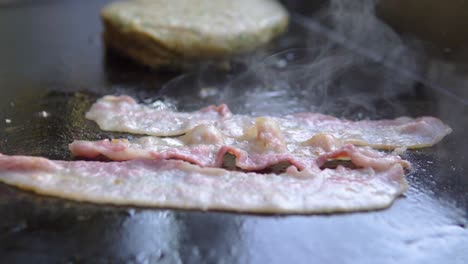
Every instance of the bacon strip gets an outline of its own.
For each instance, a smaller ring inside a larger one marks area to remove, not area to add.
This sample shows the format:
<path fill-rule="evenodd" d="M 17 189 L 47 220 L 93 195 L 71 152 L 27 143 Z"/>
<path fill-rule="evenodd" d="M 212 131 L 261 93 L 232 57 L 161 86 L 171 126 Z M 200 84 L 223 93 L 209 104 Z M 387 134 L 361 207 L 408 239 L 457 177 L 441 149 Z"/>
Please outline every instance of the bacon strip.
<path fill-rule="evenodd" d="M 285 144 L 302 142 L 320 133 L 328 134 L 346 143 L 368 146 L 380 149 L 411 148 L 420 148 L 434 145 L 451 132 L 450 128 L 438 119 L 433 117 L 424 117 L 416 118 L 402 117 L 392 120 L 385 120 L 373 121 L 369 120 L 359 121 L 350 121 L 315 113 L 302 113 L 281 117 L 266 117 L 277 123 L 284 136 Z M 98 123 L 101 129 L 111 131 L 118 131 L 157 136 L 171 136 L 185 134 L 197 126 L 203 124 L 213 125 L 227 137 L 239 137 L 245 134 L 258 120 L 254 117 L 242 115 L 233 115 L 226 105 L 210 106 L 194 112 L 188 113 L 154 109 L 147 106 L 138 104 L 135 100 L 127 96 L 105 96 L 97 101 L 86 114 L 87 118 Z"/>
<path fill-rule="evenodd" d="M 371 168 L 352 170 L 340 166 L 336 169 L 315 170 L 309 169 L 298 172 L 294 167 L 290 167 L 285 174 L 260 174 L 209 168 L 204 168 L 181 161 L 137 160 L 122 162 L 54 161 L 36 157 L 0 155 L 0 181 L 12 185 L 39 193 L 79 201 L 124 205 L 129 205 L 217 210 L 265 213 L 317 213 L 340 212 L 386 208 L 397 197 L 407 189 L 407 184 L 404 178 L 402 166 L 397 163 L 378 171 Z"/>
<path fill-rule="evenodd" d="M 125 140 L 104 140 L 92 142 L 88 141 L 74 141 L 70 146 L 71 152 L 76 156 L 95 158 L 99 156 L 104 156 L 112 160 L 120 161 L 138 159 L 174 159 L 183 160 L 204 167 L 223 168 L 226 154 L 232 154 L 235 158 L 235 167 L 247 171 L 259 171 L 283 163 L 291 164 L 299 170 L 307 168 L 317 168 L 323 165 L 327 160 L 346 157 L 350 159 L 355 165 L 362 167 L 371 167 L 378 170 L 385 169 L 395 164 L 400 164 L 408 169 L 411 165 L 396 155 L 386 154 L 367 148 L 358 148 L 350 144 L 339 147 L 335 146 L 328 150 L 315 146 L 298 147 L 295 152 L 273 152 L 266 150 L 260 151 L 252 151 L 252 147 L 249 143 L 241 142 L 233 142 L 229 145 L 215 144 L 184 144 L 183 139 L 163 139 L 152 137 L 144 137 L 131 141 Z"/>
<path fill-rule="evenodd" d="M 102 130 L 111 131 L 115 131 L 162 136 L 167 136 L 180 135 L 200 124 L 212 124 L 218 121 L 231 116 L 232 114 L 226 105 L 214 106 L 209 106 L 198 111 L 190 113 L 175 112 L 170 110 L 158 110 L 139 104 L 132 98 L 128 96 L 105 96 L 96 102 L 86 114 L 86 118 L 96 121 Z"/>

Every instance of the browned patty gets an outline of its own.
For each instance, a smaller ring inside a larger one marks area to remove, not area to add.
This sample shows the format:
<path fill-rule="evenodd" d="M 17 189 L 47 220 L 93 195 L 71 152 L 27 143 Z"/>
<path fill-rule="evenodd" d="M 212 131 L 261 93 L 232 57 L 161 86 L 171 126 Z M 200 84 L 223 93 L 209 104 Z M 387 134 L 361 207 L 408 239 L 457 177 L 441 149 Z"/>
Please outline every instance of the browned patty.
<path fill-rule="evenodd" d="M 104 8 L 102 14 L 105 30 L 103 35 L 107 46 L 114 49 L 143 64 L 156 68 L 163 66 L 168 66 L 172 68 L 181 68 L 201 60 L 224 59 L 236 54 L 251 50 L 267 42 L 285 30 L 288 22 L 288 14 L 281 5 L 274 0 L 242 0 L 234 1 L 222 0 L 218 1 L 204 0 L 141 0 L 113 3 Z"/>

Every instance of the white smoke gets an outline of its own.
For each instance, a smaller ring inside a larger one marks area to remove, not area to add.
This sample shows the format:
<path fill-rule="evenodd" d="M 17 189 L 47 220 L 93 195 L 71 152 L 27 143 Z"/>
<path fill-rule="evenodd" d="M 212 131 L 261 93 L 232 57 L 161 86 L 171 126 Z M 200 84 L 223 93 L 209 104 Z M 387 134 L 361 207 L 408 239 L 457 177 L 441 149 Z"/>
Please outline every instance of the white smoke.
<path fill-rule="evenodd" d="M 304 38 L 295 44 L 304 48 L 284 51 L 271 56 L 259 63 L 230 83 L 224 90 L 224 101 L 236 106 L 236 111 L 258 114 L 285 113 L 301 111 L 317 111 L 355 118 L 366 116 L 387 116 L 399 111 L 391 103 L 393 97 L 406 92 L 410 92 L 414 85 L 414 81 L 395 72 L 390 65 L 401 67 L 410 72 L 418 72 L 421 68 L 422 57 L 411 48 L 415 41 L 405 41 L 375 15 L 375 0 L 358 0 L 354 1 L 332 0 L 312 17 L 292 13 L 292 23 L 302 31 Z M 383 108 L 378 110 L 375 106 L 376 102 Z"/>
<path fill-rule="evenodd" d="M 195 108 L 207 103 L 227 103 L 235 112 L 261 115 L 281 114 L 304 111 L 317 111 L 351 118 L 374 117 L 385 117 L 399 114 L 399 110 L 391 101 L 400 94 L 411 92 L 415 83 L 414 79 L 396 72 L 395 67 L 413 73 L 421 71 L 424 57 L 416 52 L 417 42 L 403 39 L 375 15 L 375 0 L 330 0 L 327 5 L 311 16 L 292 12 L 291 30 L 275 44 L 279 46 L 271 56 L 265 56 L 271 49 L 246 57 L 240 58 L 240 67 L 235 65 L 229 74 L 213 71 L 213 67 L 207 66 L 167 84 L 161 93 L 178 98 L 185 108 Z M 177 91 L 193 91 L 182 95 Z"/>

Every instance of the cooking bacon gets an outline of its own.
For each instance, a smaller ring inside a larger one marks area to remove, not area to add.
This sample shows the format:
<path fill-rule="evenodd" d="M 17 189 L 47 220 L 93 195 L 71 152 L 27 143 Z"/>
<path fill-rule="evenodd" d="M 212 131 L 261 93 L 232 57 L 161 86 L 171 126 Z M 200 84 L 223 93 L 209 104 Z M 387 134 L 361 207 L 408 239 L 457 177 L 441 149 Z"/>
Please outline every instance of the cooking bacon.
<path fill-rule="evenodd" d="M 245 171 L 258 171 L 284 163 L 295 166 L 299 171 L 308 168 L 317 168 L 321 166 L 327 161 L 333 159 L 344 158 L 348 159 L 359 167 L 371 167 L 378 170 L 385 169 L 395 164 L 400 164 L 408 169 L 411 165 L 398 156 L 390 154 L 385 154 L 369 148 L 358 148 L 349 144 L 339 147 L 333 146 L 331 150 L 316 146 L 302 146 L 297 148 L 292 152 L 273 152 L 268 150 L 262 150 L 253 144 L 242 142 L 234 142 L 230 145 L 214 144 L 198 144 L 192 145 L 184 143 L 183 139 L 143 137 L 132 141 L 124 139 L 94 141 L 75 141 L 70 145 L 70 149 L 73 154 L 80 157 L 95 158 L 99 156 L 104 156 L 112 160 L 120 161 L 138 159 L 175 159 L 182 160 L 205 167 L 215 167 L 219 168 L 226 167 L 225 160 L 226 155 L 231 155 L 235 157 L 234 167 Z"/>
<path fill-rule="evenodd" d="M 356 121 L 350 121 L 315 113 L 301 113 L 280 117 L 260 117 L 277 124 L 279 129 L 282 133 L 286 144 L 303 142 L 320 133 L 330 135 L 346 143 L 368 146 L 379 149 L 416 148 L 431 146 L 438 142 L 445 136 L 451 132 L 450 128 L 438 119 L 433 117 L 424 117 L 416 118 L 402 117 L 391 120 L 384 120 L 374 121 L 370 120 Z M 97 101 L 86 114 L 87 118 L 98 123 L 101 129 L 109 131 L 117 131 L 156 136 L 172 136 L 185 134 L 197 126 L 203 124 L 215 126 L 222 134 L 228 137 L 240 137 L 246 134 L 251 127 L 259 123 L 258 118 L 244 115 L 233 115 L 226 105 L 210 106 L 194 112 L 189 113 L 177 112 L 169 110 L 158 110 L 138 103 L 128 96 L 105 96 Z"/>
<path fill-rule="evenodd" d="M 199 209 L 210 209 L 265 213 L 322 213 L 377 209 L 387 207 L 408 188 L 404 175 L 404 168 L 410 168 L 410 164 L 396 155 L 372 149 L 398 149 L 426 147 L 435 144 L 452 130 L 436 118 L 430 117 L 413 118 L 403 117 L 392 120 L 370 121 L 350 121 L 315 113 L 302 113 L 277 117 L 256 117 L 232 114 L 226 105 L 211 106 L 189 113 L 155 109 L 138 103 L 128 96 L 105 96 L 97 101 L 86 114 L 87 118 L 96 121 L 102 129 L 148 135 L 134 140 L 119 139 L 95 141 L 74 141 L 69 147 L 74 155 L 92 158 L 105 156 L 114 161 L 105 162 L 89 161 L 55 161 L 37 157 L 0 155 L 0 181 L 39 193 L 80 201 L 100 203 Z M 271 173 L 271 167 L 282 166 L 282 170 Z M 233 164 L 226 163 L 229 157 L 234 158 Z M 352 163 L 349 167 L 343 166 L 342 161 Z"/>
<path fill-rule="evenodd" d="M 96 121 L 103 130 L 119 131 L 140 134 L 145 134 L 161 136 L 167 136 L 180 135 L 200 124 L 211 124 L 221 119 L 230 117 L 232 114 L 226 105 L 216 106 L 210 106 L 191 113 L 186 113 L 176 112 L 169 110 L 159 110 L 150 108 L 150 107 L 138 104 L 134 99 L 128 96 L 105 96 L 96 102 L 86 114 L 86 118 Z"/>
<path fill-rule="evenodd" d="M 130 205 L 201 209 L 212 209 L 264 213 L 316 213 L 339 212 L 385 208 L 391 204 L 393 200 L 407 189 L 403 168 L 399 163 L 395 163 L 381 170 L 375 170 L 371 168 L 351 169 L 339 166 L 335 169 L 308 169 L 300 171 L 290 166 L 284 174 L 260 174 L 201 167 L 177 160 L 135 160 L 123 162 L 65 161 L 55 161 L 38 157 L 0 155 L 0 181 L 39 193 L 79 201 L 123 205 Z"/>

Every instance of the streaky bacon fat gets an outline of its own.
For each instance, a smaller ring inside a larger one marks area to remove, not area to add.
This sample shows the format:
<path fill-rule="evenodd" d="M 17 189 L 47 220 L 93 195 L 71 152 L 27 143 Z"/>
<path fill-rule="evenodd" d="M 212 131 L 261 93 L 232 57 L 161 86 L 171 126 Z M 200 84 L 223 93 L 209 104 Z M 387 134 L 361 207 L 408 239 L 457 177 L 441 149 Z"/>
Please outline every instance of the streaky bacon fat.
<path fill-rule="evenodd" d="M 212 168 L 204 168 L 177 160 L 136 160 L 121 162 L 65 161 L 55 161 L 37 157 L 0 155 L 0 181 L 39 193 L 79 201 L 123 205 L 130 205 L 198 209 L 210 209 L 262 213 L 323 213 L 378 209 L 388 207 L 393 200 L 407 189 L 407 184 L 403 176 L 404 172 L 402 166 L 397 163 L 379 171 L 371 168 L 351 169 L 340 166 L 335 169 L 309 169 L 298 172 L 295 167 L 291 167 L 283 174 L 268 174 L 248 173 Z"/>
<path fill-rule="evenodd" d="M 329 134 L 346 143 L 369 146 L 380 149 L 411 148 L 418 148 L 431 146 L 440 141 L 445 136 L 451 132 L 450 128 L 438 119 L 433 117 L 424 117 L 416 118 L 402 117 L 391 120 L 372 120 L 352 121 L 340 119 L 334 117 L 316 113 L 300 113 L 281 117 L 265 117 L 276 122 L 279 129 L 283 132 L 286 143 L 296 142 L 302 142 L 319 133 Z M 243 115 L 233 115 L 226 105 L 206 107 L 198 111 L 188 113 L 169 110 L 158 110 L 138 103 L 129 96 L 105 96 L 97 101 L 86 114 L 87 118 L 96 122 L 102 130 L 126 132 L 156 136 L 172 136 L 184 134 L 201 124 L 213 125 L 225 135 L 231 137 L 239 137 L 245 134 L 258 120 L 254 117 Z"/>

